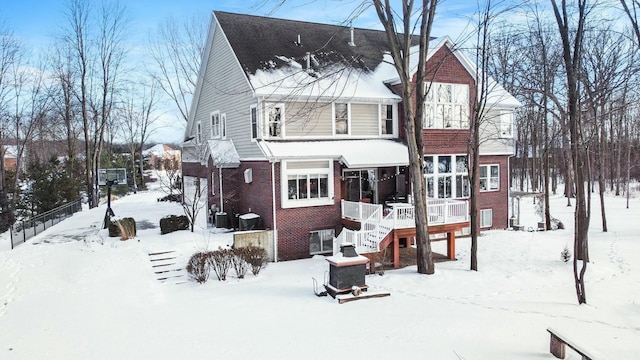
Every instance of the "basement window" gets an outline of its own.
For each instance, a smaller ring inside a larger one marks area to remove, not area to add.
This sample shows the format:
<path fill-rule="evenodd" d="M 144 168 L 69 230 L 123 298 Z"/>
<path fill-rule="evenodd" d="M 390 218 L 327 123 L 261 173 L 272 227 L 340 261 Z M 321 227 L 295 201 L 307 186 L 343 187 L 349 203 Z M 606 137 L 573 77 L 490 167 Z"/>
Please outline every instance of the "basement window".
<path fill-rule="evenodd" d="M 335 229 L 323 229 L 323 230 L 310 231 L 310 254 L 312 255 L 325 253 L 329 253 L 333 251 L 333 242 L 335 234 Z"/>

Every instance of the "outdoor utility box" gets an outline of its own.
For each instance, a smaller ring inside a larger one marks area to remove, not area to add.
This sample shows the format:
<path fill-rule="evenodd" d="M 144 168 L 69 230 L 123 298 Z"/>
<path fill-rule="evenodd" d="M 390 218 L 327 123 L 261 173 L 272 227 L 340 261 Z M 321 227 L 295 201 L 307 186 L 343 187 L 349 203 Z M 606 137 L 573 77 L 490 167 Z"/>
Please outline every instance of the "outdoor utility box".
<path fill-rule="evenodd" d="M 215 213 L 215 227 L 218 228 L 229 228 L 228 222 L 228 218 L 227 213 L 223 212 L 219 213 Z"/>
<path fill-rule="evenodd" d="M 239 230 L 241 231 L 254 230 L 258 229 L 259 219 L 260 221 L 260 216 L 256 214 L 252 213 L 248 213 L 239 216 Z"/>

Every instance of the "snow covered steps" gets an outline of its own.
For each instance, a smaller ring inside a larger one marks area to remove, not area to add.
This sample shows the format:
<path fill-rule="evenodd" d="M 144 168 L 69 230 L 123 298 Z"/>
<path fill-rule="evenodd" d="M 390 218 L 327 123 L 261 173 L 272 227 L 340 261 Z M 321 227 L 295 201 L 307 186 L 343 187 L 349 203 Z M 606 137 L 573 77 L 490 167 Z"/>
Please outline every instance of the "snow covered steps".
<path fill-rule="evenodd" d="M 186 282 L 185 269 L 178 264 L 178 254 L 174 249 L 169 251 L 161 251 L 148 253 L 152 268 L 154 272 L 156 279 L 164 283 L 181 284 Z"/>

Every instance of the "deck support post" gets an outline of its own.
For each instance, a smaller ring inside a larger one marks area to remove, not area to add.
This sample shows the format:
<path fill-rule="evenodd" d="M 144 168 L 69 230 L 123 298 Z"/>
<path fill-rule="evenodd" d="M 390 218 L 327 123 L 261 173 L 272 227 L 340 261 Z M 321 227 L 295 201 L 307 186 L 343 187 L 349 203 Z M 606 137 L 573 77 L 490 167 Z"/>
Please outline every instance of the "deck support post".
<path fill-rule="evenodd" d="M 455 260 L 455 232 L 453 231 L 449 231 L 451 232 L 447 232 L 447 257 L 451 260 Z"/>
<path fill-rule="evenodd" d="M 396 269 L 400 268 L 400 253 L 399 240 L 398 236 L 394 234 L 393 247 L 393 263 L 394 269 Z"/>

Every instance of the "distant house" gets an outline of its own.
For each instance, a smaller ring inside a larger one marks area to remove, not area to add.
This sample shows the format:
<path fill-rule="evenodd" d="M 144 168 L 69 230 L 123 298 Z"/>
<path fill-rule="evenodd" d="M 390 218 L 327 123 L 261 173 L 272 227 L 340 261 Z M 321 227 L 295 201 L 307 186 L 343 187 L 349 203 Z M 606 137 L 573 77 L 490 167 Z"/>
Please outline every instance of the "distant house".
<path fill-rule="evenodd" d="M 16 170 L 17 163 L 18 157 L 18 146 L 14 145 L 4 145 L 4 160 L 3 158 L 5 170 Z M 21 163 L 21 168 L 24 169 L 25 164 L 23 160 Z M 25 149 L 22 155 L 22 159 L 24 160 L 26 151 Z"/>
<path fill-rule="evenodd" d="M 341 242 L 355 242 L 360 253 L 373 253 L 393 245 L 395 258 L 400 240 L 410 241 L 415 234 L 410 182 L 407 167 L 409 163 L 402 118 L 401 85 L 390 60 L 385 33 L 380 31 L 213 11 L 205 51 L 183 143 L 183 175 L 208 182 L 208 205 L 222 211 L 259 214 L 263 227 L 274 230 L 274 254 L 281 260 L 304 258 L 315 254 L 332 253 Z M 472 64 L 446 37 L 431 41 L 428 61 L 430 88 L 423 128 L 425 173 L 428 195 L 430 233 L 447 233 L 449 258 L 455 257 L 455 233 L 469 226 L 467 200 L 469 196 L 467 145 L 476 74 Z M 489 101 L 490 113 L 482 128 L 480 217 L 482 229 L 508 227 L 508 159 L 513 153 L 513 111 L 520 103 L 494 83 Z"/>
<path fill-rule="evenodd" d="M 150 167 L 154 169 L 163 170 L 165 160 L 173 160 L 177 162 L 177 163 L 181 163 L 181 151 L 170 146 L 165 144 L 158 144 L 148 149 L 143 151 L 143 158 L 147 159 Z"/>

